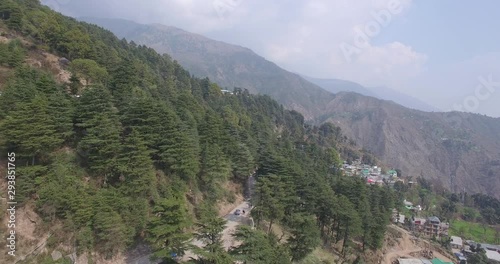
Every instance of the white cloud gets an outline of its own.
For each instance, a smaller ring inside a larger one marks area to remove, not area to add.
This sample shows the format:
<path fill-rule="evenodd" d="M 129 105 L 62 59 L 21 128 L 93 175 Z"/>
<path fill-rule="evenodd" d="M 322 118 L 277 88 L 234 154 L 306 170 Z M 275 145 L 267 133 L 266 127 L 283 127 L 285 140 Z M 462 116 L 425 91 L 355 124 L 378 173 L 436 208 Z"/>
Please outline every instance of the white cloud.
<path fill-rule="evenodd" d="M 231 43 L 249 47 L 261 55 L 292 71 L 319 77 L 331 77 L 344 78 L 370 85 L 390 84 L 417 74 L 425 60 L 425 56 L 400 43 L 392 43 L 381 46 L 367 45 L 350 63 L 341 57 L 340 43 L 352 43 L 356 27 L 363 28 L 367 23 L 375 21 L 373 14 L 383 12 L 396 2 L 403 11 L 411 7 L 411 0 L 315 0 L 291 3 L 285 0 L 267 1 L 235 0 L 151 0 L 147 1 L 131 0 L 73 0 L 61 8 L 71 15 L 82 16 L 92 15 L 125 18 L 144 23 L 161 23 L 178 27 Z M 396 23 L 401 13 L 391 15 L 389 23 Z M 379 34 L 385 34 L 382 27 Z"/>
<path fill-rule="evenodd" d="M 285 11 L 291 11 L 279 5 L 268 6 L 267 8 L 282 8 L 281 12 L 275 12 L 276 17 L 271 17 L 258 27 L 263 31 L 257 34 L 266 41 L 251 47 L 259 53 L 289 70 L 316 77 L 333 78 L 343 78 L 358 82 L 368 86 L 385 85 L 392 85 L 402 83 L 406 78 L 418 75 L 426 61 L 426 56 L 415 51 L 410 47 L 398 42 L 391 43 L 380 46 L 374 46 L 368 42 L 351 61 L 346 61 L 340 48 L 340 43 L 352 43 L 356 33 L 356 28 L 363 28 L 366 23 L 374 21 L 373 13 L 380 13 L 387 9 L 390 0 L 365 1 L 361 0 L 341 0 L 335 1 L 319 0 L 306 2 L 302 6 L 298 5 L 289 19 L 283 19 Z M 403 11 L 407 9 L 412 5 L 410 0 L 398 1 Z M 392 14 L 389 23 L 397 23 L 398 14 Z M 227 41 L 231 41 L 231 35 L 217 35 Z M 241 25 L 241 29 L 245 30 L 245 25 Z M 272 21 L 279 21 L 274 25 Z M 383 25 L 380 33 L 383 34 Z M 264 24 L 273 25 L 266 27 Z"/>
<path fill-rule="evenodd" d="M 269 2 L 241 0 L 240 5 L 234 8 L 233 13 L 228 16 L 231 23 L 223 23 L 210 29 L 206 28 L 202 33 L 228 42 L 250 47 L 263 56 L 292 71 L 312 76 L 328 78 L 343 78 L 358 82 L 368 86 L 374 86 L 383 85 L 392 86 L 401 84 L 408 78 L 418 75 L 426 61 L 426 56 L 399 42 L 390 43 L 380 46 L 375 46 L 369 43 L 350 63 L 341 56 L 340 44 L 344 42 L 351 43 L 356 35 L 356 28 L 364 28 L 367 23 L 377 21 L 373 15 L 386 12 L 395 4 L 400 7 L 397 13 L 391 14 L 387 23 L 397 23 L 399 18 L 411 7 L 412 0 L 320 0 L 300 2 L 290 6 L 288 1 L 281 0 Z M 380 34 L 384 34 L 385 25 L 381 25 Z M 234 38 L 237 31 L 239 38 Z"/>
<path fill-rule="evenodd" d="M 369 46 L 363 49 L 361 53 L 357 56 L 355 60 L 350 63 L 344 64 L 340 64 L 336 70 L 338 76 L 341 78 L 357 81 L 367 86 L 380 86 L 384 85 L 389 86 L 396 87 L 400 86 L 403 82 L 420 74 L 427 59 L 426 55 L 418 53 L 410 47 L 398 42 L 394 42 L 381 46 Z M 333 58 L 338 60 L 343 58 Z"/>
<path fill-rule="evenodd" d="M 413 4 L 413 0 L 321 0 L 301 1 L 277 0 L 273 1 L 253 0 L 156 0 L 143 1 L 134 0 L 43 0 L 61 2 L 60 10 L 72 16 L 97 16 L 125 18 L 144 23 L 159 23 L 175 26 L 216 39 L 250 48 L 264 57 L 291 71 L 298 72 L 315 77 L 332 78 L 340 78 L 358 82 L 366 86 L 388 86 L 411 95 L 443 109 L 449 109 L 453 102 L 460 101 L 473 89 L 478 76 L 493 73 L 494 78 L 500 78 L 498 56 L 486 56 L 472 59 L 456 65 L 447 65 L 440 69 L 426 70 L 427 56 L 414 49 L 407 43 L 393 42 L 374 45 L 376 38 L 385 34 L 385 28 L 394 23 L 404 23 L 404 17 Z M 340 47 L 343 42 L 355 46 L 355 38 L 369 26 L 373 28 L 374 24 L 378 23 L 379 28 L 357 52 L 347 61 Z M 494 105 L 490 100 L 482 103 L 479 111 L 494 115 L 494 110 L 487 110 L 488 105 Z M 384 17 L 392 2 L 393 8 L 395 1 L 401 8 L 390 14 L 390 18 Z"/>
<path fill-rule="evenodd" d="M 407 93 L 411 94 L 445 111 L 455 110 L 455 105 L 463 105 L 468 102 L 470 98 L 475 96 L 476 90 L 481 83 L 480 78 L 488 79 L 490 75 L 493 83 L 493 92 L 489 93 L 487 97 L 478 96 L 477 106 L 471 107 L 464 107 L 463 111 L 472 110 L 474 112 L 496 117 L 500 117 L 500 108 L 497 106 L 500 101 L 500 87 L 494 86 L 500 82 L 500 53 L 496 53 L 490 53 L 468 59 L 457 63 L 444 65 L 424 71 L 419 75 L 414 78 L 409 78 L 404 85 L 399 87 L 405 88 Z M 484 94 L 487 90 L 482 88 L 480 93 Z"/>

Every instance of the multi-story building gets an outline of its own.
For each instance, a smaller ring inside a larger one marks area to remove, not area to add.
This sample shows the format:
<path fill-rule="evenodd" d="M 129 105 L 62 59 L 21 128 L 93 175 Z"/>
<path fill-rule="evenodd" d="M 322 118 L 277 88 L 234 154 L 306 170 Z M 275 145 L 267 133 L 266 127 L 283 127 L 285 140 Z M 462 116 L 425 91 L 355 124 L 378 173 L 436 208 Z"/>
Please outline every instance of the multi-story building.
<path fill-rule="evenodd" d="M 437 237 L 448 236 L 449 223 L 442 223 L 437 216 L 432 216 L 427 219 L 424 226 L 424 234 L 430 237 Z"/>
<path fill-rule="evenodd" d="M 418 218 L 414 218 L 412 222 L 412 226 L 414 231 L 420 232 L 429 237 L 435 237 L 448 236 L 448 234 L 449 224 L 441 222 L 438 217 L 434 216 L 433 216 L 426 219 Z"/>
<path fill-rule="evenodd" d="M 424 233 L 428 236 L 432 237 L 433 236 L 439 236 L 440 230 L 440 226 L 441 222 L 438 217 L 434 216 L 433 217 L 429 217 L 426 221 L 424 227 Z"/>

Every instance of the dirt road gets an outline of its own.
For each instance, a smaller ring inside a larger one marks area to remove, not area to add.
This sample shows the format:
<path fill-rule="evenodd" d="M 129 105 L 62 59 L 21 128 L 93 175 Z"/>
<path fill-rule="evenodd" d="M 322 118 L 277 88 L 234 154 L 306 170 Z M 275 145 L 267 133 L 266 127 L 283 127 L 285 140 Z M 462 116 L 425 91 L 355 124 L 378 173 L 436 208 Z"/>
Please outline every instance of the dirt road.
<path fill-rule="evenodd" d="M 244 201 L 237 206 L 228 214 L 224 217 L 227 221 L 225 228 L 222 233 L 222 239 L 224 248 L 227 250 L 231 247 L 238 245 L 238 241 L 236 241 L 232 235 L 240 224 L 248 222 L 250 220 L 250 212 L 252 208 L 248 202 Z M 183 256 L 182 261 L 187 261 L 197 256 L 191 251 L 187 251 L 185 255 Z M 200 240 L 193 239 L 190 244 L 200 247 L 204 246 Z M 244 210 L 246 214 L 236 215 L 235 216 L 234 212 L 237 209 Z"/>
<path fill-rule="evenodd" d="M 247 224 L 253 227 L 253 219 L 249 216 L 252 208 L 248 202 L 244 201 L 239 204 L 230 210 L 230 212 L 223 217 L 227 220 L 225 228 L 222 233 L 222 239 L 224 248 L 227 250 L 231 247 L 239 245 L 237 240 L 236 242 L 232 235 L 240 224 Z M 151 253 L 150 249 L 147 247 L 147 253 L 143 254 L 139 254 L 139 257 L 134 257 L 133 259 L 126 262 L 128 264 L 155 264 L 160 262 L 158 261 L 150 261 Z M 247 199 L 251 198 L 253 194 L 256 180 L 255 177 L 255 171 L 247 180 L 246 189 L 245 187 L 244 195 Z M 188 261 L 192 258 L 198 257 L 191 251 L 187 251 L 181 259 L 181 262 Z M 190 244 L 199 247 L 203 247 L 204 245 L 202 241 L 196 239 L 190 240 Z M 236 209 L 244 210 L 246 214 L 236 215 L 234 213 Z"/>
<path fill-rule="evenodd" d="M 412 254 L 420 252 L 422 249 L 418 244 L 425 244 L 424 247 L 428 247 L 425 245 L 430 245 L 428 241 L 423 240 L 419 240 L 411 235 L 408 231 L 395 225 L 392 225 L 388 228 L 392 228 L 396 230 L 400 233 L 402 237 L 398 239 L 398 245 L 388 250 L 383 259 L 383 264 L 392 264 L 392 262 L 398 258 L 404 257 L 409 258 L 413 257 Z M 433 250 L 434 257 L 438 258 L 446 262 L 453 262 L 453 261 L 441 254 L 435 250 Z"/>
<path fill-rule="evenodd" d="M 419 252 L 422 249 L 416 245 L 411 238 L 410 234 L 405 230 L 399 227 L 395 226 L 391 226 L 388 228 L 393 228 L 400 232 L 402 237 L 398 239 L 398 245 L 394 248 L 390 249 L 384 256 L 383 263 L 387 264 L 391 264 L 395 259 L 402 257 L 412 257 L 411 253 Z"/>

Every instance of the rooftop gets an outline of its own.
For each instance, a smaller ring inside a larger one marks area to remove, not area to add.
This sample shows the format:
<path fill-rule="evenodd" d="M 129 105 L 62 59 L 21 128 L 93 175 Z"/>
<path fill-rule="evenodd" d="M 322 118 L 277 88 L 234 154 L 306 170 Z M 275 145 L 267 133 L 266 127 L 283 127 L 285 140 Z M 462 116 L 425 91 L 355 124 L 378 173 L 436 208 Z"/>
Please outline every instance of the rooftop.
<path fill-rule="evenodd" d="M 486 250 L 486 255 L 488 259 L 500 262 L 500 253 L 496 251 L 488 250 Z"/>
<path fill-rule="evenodd" d="M 431 264 L 433 263 L 426 259 L 411 258 L 405 259 L 402 258 L 398 259 L 399 264 Z"/>
<path fill-rule="evenodd" d="M 500 245 L 496 245 L 481 243 L 481 247 L 485 249 L 487 249 L 495 251 L 499 251 L 500 249 Z"/>
<path fill-rule="evenodd" d="M 438 258 L 435 258 L 431 260 L 432 264 L 454 264 L 451 262 L 445 262 Z"/>
<path fill-rule="evenodd" d="M 451 242 L 449 243 L 456 245 L 463 245 L 463 241 L 461 237 L 453 236 L 449 237 L 451 238 Z"/>
<path fill-rule="evenodd" d="M 440 224 L 440 221 L 438 217 L 434 216 L 430 217 L 426 220 L 428 221 L 433 222 L 439 222 Z"/>
<path fill-rule="evenodd" d="M 426 220 L 425 218 L 421 218 L 415 217 L 414 220 L 415 222 L 419 222 L 423 224 L 424 222 L 425 224 Z"/>

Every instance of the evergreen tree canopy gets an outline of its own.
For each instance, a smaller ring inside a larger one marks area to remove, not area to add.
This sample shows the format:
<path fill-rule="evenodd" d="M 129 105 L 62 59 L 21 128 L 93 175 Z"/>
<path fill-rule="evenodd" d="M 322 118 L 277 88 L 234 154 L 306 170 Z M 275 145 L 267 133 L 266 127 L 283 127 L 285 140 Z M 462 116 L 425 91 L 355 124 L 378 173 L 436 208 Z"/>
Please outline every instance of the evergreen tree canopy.
<path fill-rule="evenodd" d="M 191 236 L 203 242 L 204 246 L 195 250 L 200 257 L 200 263 L 233 263 L 233 258 L 253 263 L 288 263 L 301 260 L 319 245 L 321 239 L 328 243 L 343 240 L 344 250 L 351 240 L 357 240 L 373 249 L 380 248 L 395 196 L 390 189 L 375 186 L 368 188 L 361 179 L 340 177 L 340 154 L 358 155 L 338 148 L 347 141 L 338 128 L 330 124 L 317 127 L 305 123 L 302 115 L 295 111 L 289 111 L 268 96 L 252 95 L 245 89 L 238 88 L 233 95 L 224 95 L 218 85 L 205 78 L 195 78 L 167 55 L 160 55 L 150 48 L 120 39 L 104 29 L 58 14 L 34 0 L 12 1 L 0 1 L 0 26 L 14 35 L 22 35 L 24 41 L 12 40 L 0 46 L 0 65 L 9 73 L 0 97 L 0 153 L 15 152 L 20 206 L 32 201 L 47 227 L 62 226 L 65 232 L 54 232 L 54 244 L 72 242 L 78 253 L 99 252 L 109 258 L 134 246 L 146 242 L 152 248 L 156 257 L 167 260 L 174 254 L 181 255 L 188 249 Z M 226 222 L 215 213 L 219 202 L 232 200 L 237 194 L 226 185 L 243 190 L 248 178 L 256 170 L 256 183 L 252 215 L 256 221 L 257 231 L 242 227 L 235 235 L 243 243 L 228 254 L 220 238 Z M 72 73 L 69 84 L 53 77 L 53 68 L 34 69 L 25 63 L 25 58 L 43 51 L 70 59 L 69 67 L 61 66 Z M 494 220 L 499 208 L 492 202 L 484 201 L 483 214 Z M 276 238 L 272 228 L 277 223 L 290 236 L 284 241 Z"/>

